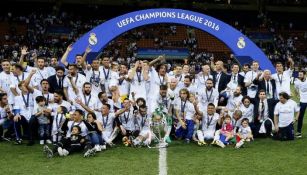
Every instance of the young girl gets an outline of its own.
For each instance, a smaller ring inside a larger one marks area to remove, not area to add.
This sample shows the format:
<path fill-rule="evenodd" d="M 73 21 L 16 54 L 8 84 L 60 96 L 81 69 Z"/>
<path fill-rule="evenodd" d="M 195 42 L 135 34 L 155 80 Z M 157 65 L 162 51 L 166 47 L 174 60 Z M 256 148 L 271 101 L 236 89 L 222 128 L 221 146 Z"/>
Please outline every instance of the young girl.
<path fill-rule="evenodd" d="M 65 115 L 66 115 L 68 111 L 66 107 L 62 106 L 59 106 L 57 109 L 56 114 L 57 115 L 53 116 L 52 131 L 52 140 L 54 144 L 55 144 L 61 140 L 62 138 L 62 132 L 61 128 L 65 120 Z"/>
<path fill-rule="evenodd" d="M 87 127 L 89 132 L 89 136 L 91 141 L 91 144 L 94 145 L 95 150 L 99 152 L 100 151 L 103 149 L 105 149 L 105 145 L 103 145 L 102 137 L 101 133 L 103 129 L 102 127 L 102 123 L 97 120 L 95 113 L 88 113 L 87 118 L 87 122 L 85 122 L 85 124 Z"/>
<path fill-rule="evenodd" d="M 249 141 L 253 140 L 253 137 L 251 129 L 249 125 L 249 120 L 247 118 L 243 118 L 245 119 L 242 119 L 241 125 L 238 132 L 236 136 L 236 139 L 237 143 L 235 147 L 238 148 L 240 148 L 244 143 L 244 141 L 250 142 Z"/>
<path fill-rule="evenodd" d="M 224 116 L 224 122 L 221 129 L 220 133 L 221 135 L 221 139 L 224 143 L 229 144 L 229 140 L 234 137 L 233 130 L 234 128 L 231 122 L 231 117 L 227 114 L 228 115 Z"/>

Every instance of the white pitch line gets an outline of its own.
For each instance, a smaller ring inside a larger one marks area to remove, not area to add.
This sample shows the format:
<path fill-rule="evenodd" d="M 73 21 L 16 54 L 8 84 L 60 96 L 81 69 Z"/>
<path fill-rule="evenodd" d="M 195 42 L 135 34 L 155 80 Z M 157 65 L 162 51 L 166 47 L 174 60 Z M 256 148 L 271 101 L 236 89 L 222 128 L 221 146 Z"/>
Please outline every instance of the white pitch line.
<path fill-rule="evenodd" d="M 159 148 L 159 175 L 167 175 L 167 148 Z"/>

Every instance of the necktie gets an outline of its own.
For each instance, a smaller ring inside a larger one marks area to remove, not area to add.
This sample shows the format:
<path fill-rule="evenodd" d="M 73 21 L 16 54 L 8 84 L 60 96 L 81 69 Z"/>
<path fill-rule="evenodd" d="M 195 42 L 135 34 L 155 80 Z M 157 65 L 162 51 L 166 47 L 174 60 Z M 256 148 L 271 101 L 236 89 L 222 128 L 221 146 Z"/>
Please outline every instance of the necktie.
<path fill-rule="evenodd" d="M 261 110 L 261 119 L 264 119 L 264 114 L 265 108 L 264 103 L 265 102 L 261 101 L 261 107 L 262 105 Z"/>
<path fill-rule="evenodd" d="M 59 79 L 59 83 L 58 81 L 59 88 L 62 88 L 62 81 L 60 77 Z"/>

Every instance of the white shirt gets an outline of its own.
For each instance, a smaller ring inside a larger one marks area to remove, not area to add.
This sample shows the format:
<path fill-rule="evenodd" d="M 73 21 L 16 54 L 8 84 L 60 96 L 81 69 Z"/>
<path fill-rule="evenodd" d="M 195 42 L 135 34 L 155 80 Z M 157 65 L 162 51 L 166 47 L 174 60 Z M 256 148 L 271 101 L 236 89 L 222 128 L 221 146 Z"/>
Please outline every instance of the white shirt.
<path fill-rule="evenodd" d="M 274 115 L 278 115 L 278 126 L 281 127 L 286 127 L 292 123 L 294 119 L 294 116 L 295 112 L 299 112 L 299 108 L 297 104 L 292 100 L 290 99 L 284 104 L 280 102 L 277 103 L 274 110 Z"/>
<path fill-rule="evenodd" d="M 294 83 L 295 87 L 298 91 L 300 95 L 300 102 L 303 103 L 307 103 L 307 79 L 304 79 L 306 80 L 302 82 L 301 80 L 297 79 L 296 80 Z"/>
<path fill-rule="evenodd" d="M 7 93 L 8 97 L 9 104 L 12 104 L 13 103 L 13 99 L 14 97 L 10 89 L 11 83 L 12 85 L 12 80 L 14 79 L 14 75 L 11 73 L 8 74 L 3 71 L 3 72 L 0 73 L 0 86 L 2 89 L 3 90 Z"/>
<path fill-rule="evenodd" d="M 126 79 L 125 79 L 121 81 L 119 79 L 117 80 L 118 82 L 118 86 L 120 95 L 122 96 L 123 95 L 128 95 L 130 91 L 130 82 L 126 81 Z M 123 76 L 126 78 L 129 76 L 125 75 Z"/>
<path fill-rule="evenodd" d="M 272 78 L 275 80 L 276 84 L 276 91 L 278 95 L 281 92 L 285 92 L 289 95 L 291 95 L 291 91 L 290 87 L 291 79 L 293 71 L 290 69 L 287 70 L 282 72 L 284 73 L 280 74 L 276 73 L 272 75 Z"/>
<path fill-rule="evenodd" d="M 252 123 L 254 119 L 254 106 L 255 105 L 251 104 L 247 107 L 246 108 L 244 104 L 241 104 L 240 109 L 242 112 L 242 118 L 247 118 L 249 121 L 249 123 Z"/>
<path fill-rule="evenodd" d="M 46 79 L 50 76 L 54 75 L 53 72 L 48 69 L 49 68 L 44 67 L 42 70 L 38 68 L 36 69 L 36 73 L 33 75 L 31 80 L 33 85 L 34 86 L 38 86 L 39 88 L 40 89 L 41 89 L 41 85 L 40 84 L 41 80 Z"/>
<path fill-rule="evenodd" d="M 139 114 L 138 114 L 135 119 L 136 119 L 136 130 L 142 131 L 147 130 L 151 129 L 150 128 L 151 118 L 152 118 L 148 113 L 147 115 L 143 117 Z"/>
<path fill-rule="evenodd" d="M 136 93 L 135 94 L 135 101 L 138 98 L 142 97 L 143 98 L 146 100 L 147 98 L 147 92 L 146 85 L 147 81 L 144 80 L 143 73 L 136 72 L 133 78 L 130 83 L 131 83 L 130 86 L 130 94 L 129 98 L 132 98 L 132 92 Z M 150 74 L 149 76 L 149 81 L 150 79 Z M 128 75 L 130 73 L 129 71 Z"/>
<path fill-rule="evenodd" d="M 119 120 L 124 128 L 127 130 L 134 131 L 135 129 L 135 125 L 134 125 L 135 123 L 134 122 L 135 120 L 133 112 L 133 108 L 131 108 L 127 113 L 127 111 L 123 113 L 120 115 L 119 116 Z"/>
<path fill-rule="evenodd" d="M 67 90 L 69 100 L 74 101 L 77 96 L 77 95 L 73 89 L 70 81 L 68 77 L 67 75 L 64 79 L 63 83 L 63 87 L 68 89 Z M 72 81 L 75 82 L 77 89 L 78 87 L 79 94 L 82 93 L 83 84 L 87 81 L 86 80 L 85 76 L 79 73 L 76 73 L 78 74 L 74 77 L 72 77 Z"/>
<path fill-rule="evenodd" d="M 258 70 L 257 72 L 253 71 L 248 71 L 250 72 L 247 72 L 244 79 L 244 83 L 254 82 L 252 81 L 257 77 L 258 73 Z M 251 98 L 255 98 L 256 95 L 258 86 L 257 86 L 252 83 L 251 85 L 247 87 L 247 95 Z M 253 87 L 257 87 L 256 89 L 251 88 Z"/>
<path fill-rule="evenodd" d="M 101 73 L 101 71 L 97 70 L 99 71 L 87 70 L 86 68 L 85 72 L 86 76 L 86 81 L 91 83 L 92 85 L 92 92 L 97 93 L 97 94 L 102 91 L 101 89 L 101 85 L 103 82 L 103 73 Z"/>
<path fill-rule="evenodd" d="M 54 94 L 48 92 L 48 94 L 43 94 L 43 92 L 34 88 L 33 95 L 33 99 L 35 102 L 36 97 L 40 96 L 44 96 L 46 98 L 46 102 L 47 100 L 49 105 L 51 100 L 52 102 L 54 98 Z M 36 104 L 36 102 L 34 105 L 35 108 Z"/>
<path fill-rule="evenodd" d="M 218 104 L 218 100 L 219 94 L 218 90 L 212 87 L 213 88 L 209 91 L 208 92 L 206 88 L 202 90 L 200 90 L 198 96 L 197 96 L 200 103 L 202 107 L 202 109 L 207 109 L 207 105 L 210 103 L 213 103 L 216 107 Z"/>
<path fill-rule="evenodd" d="M 240 126 L 238 132 L 239 133 L 243 136 L 243 139 L 246 139 L 249 135 L 250 134 L 252 133 L 250 126 L 245 127 L 245 128 L 242 126 Z"/>
<path fill-rule="evenodd" d="M 31 93 L 29 93 L 24 95 L 22 94 L 18 96 L 14 97 L 14 105 L 13 109 L 16 110 L 20 109 L 20 113 L 19 114 L 23 116 L 29 121 L 31 117 L 33 111 L 34 103 L 33 94 Z M 26 105 L 27 103 L 28 107 Z"/>
<path fill-rule="evenodd" d="M 71 107 L 71 104 L 68 102 L 64 100 L 62 100 L 61 104 L 57 103 L 54 103 L 50 104 L 50 106 L 52 109 L 52 114 L 50 115 L 55 116 L 57 112 L 57 108 L 60 106 L 62 106 L 67 107 L 65 108 L 69 111 Z"/>
<path fill-rule="evenodd" d="M 195 112 L 194 105 L 190 102 L 187 100 L 185 102 L 183 101 L 179 98 L 174 102 L 174 108 L 179 111 L 179 114 L 182 119 L 191 120 L 194 118 Z"/>
<path fill-rule="evenodd" d="M 97 108 L 98 101 L 97 94 L 96 96 L 93 92 L 89 95 L 85 95 L 85 94 L 81 92 L 81 93 L 78 97 L 82 102 L 84 104 L 91 109 L 93 109 L 93 110 Z M 79 104 L 75 104 L 76 108 L 83 110 L 85 112 L 85 116 L 87 116 L 88 112 L 80 105 Z"/>
<path fill-rule="evenodd" d="M 213 79 L 213 76 L 209 74 L 210 75 L 204 75 L 203 72 L 199 72 L 201 73 L 197 74 L 195 81 L 195 82 L 197 89 L 204 89 L 206 86 L 206 82 L 208 78 Z"/>
<path fill-rule="evenodd" d="M 88 130 L 86 126 L 83 121 L 79 122 L 69 121 L 67 124 L 68 130 L 66 136 L 68 139 L 71 135 L 71 133 L 73 126 L 79 126 L 81 129 L 81 136 L 83 136 L 83 137 L 87 135 L 88 134 Z"/>
<path fill-rule="evenodd" d="M 108 132 L 112 132 L 113 130 L 113 123 L 115 119 L 115 115 L 114 113 L 110 113 L 106 116 L 102 116 L 101 112 L 97 117 L 97 121 L 98 120 L 101 122 L 104 129 L 104 131 Z"/>
<path fill-rule="evenodd" d="M 210 131 L 215 131 L 216 129 L 216 125 L 220 117 L 218 113 L 214 113 L 213 115 L 208 115 L 208 113 L 204 113 L 202 117 L 201 126 L 202 124 L 202 130 L 203 132 Z"/>
<path fill-rule="evenodd" d="M 226 107 L 228 110 L 233 111 L 238 108 L 240 107 L 243 96 L 241 94 L 237 97 L 234 96 L 232 92 L 230 96 L 228 99 Z"/>

